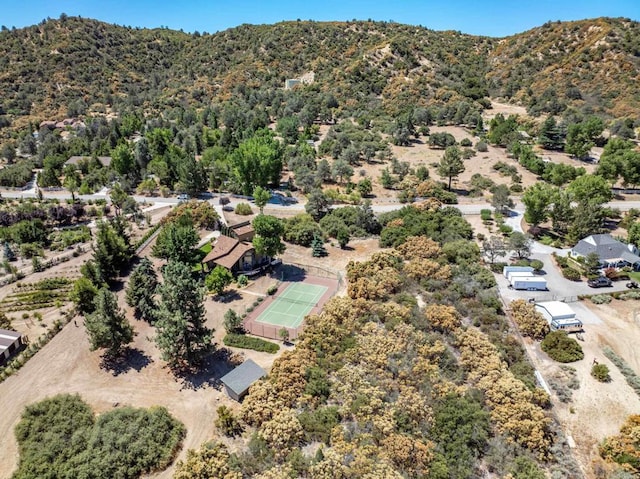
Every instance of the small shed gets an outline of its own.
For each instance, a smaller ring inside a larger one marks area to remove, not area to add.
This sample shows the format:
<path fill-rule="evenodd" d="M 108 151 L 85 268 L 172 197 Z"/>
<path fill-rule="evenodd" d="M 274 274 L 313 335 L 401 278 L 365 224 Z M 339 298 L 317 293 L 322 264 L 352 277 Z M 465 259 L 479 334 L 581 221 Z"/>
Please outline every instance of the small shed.
<path fill-rule="evenodd" d="M 5 364 L 13 354 L 19 351 L 23 345 L 22 337 L 20 333 L 10 330 L 0 329 L 0 365 Z"/>
<path fill-rule="evenodd" d="M 251 359 L 248 359 L 220 379 L 224 385 L 228 395 L 234 400 L 239 401 L 246 395 L 251 385 L 252 385 L 260 379 L 266 376 L 266 371 L 262 368 Z"/>

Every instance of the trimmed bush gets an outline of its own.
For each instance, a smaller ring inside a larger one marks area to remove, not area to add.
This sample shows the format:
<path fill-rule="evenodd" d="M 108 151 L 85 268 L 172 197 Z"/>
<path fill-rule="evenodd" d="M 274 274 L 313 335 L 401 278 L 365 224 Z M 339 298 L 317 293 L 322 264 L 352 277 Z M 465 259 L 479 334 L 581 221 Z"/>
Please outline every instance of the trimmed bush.
<path fill-rule="evenodd" d="M 493 218 L 492 211 L 489 209 L 482 209 L 480 213 L 482 221 L 491 221 Z"/>
<path fill-rule="evenodd" d="M 570 267 L 567 267 L 562 269 L 562 273 L 565 278 L 571 281 L 580 281 L 581 277 L 581 275 L 579 271 L 575 269 Z"/>
<path fill-rule="evenodd" d="M 248 282 L 248 278 L 246 275 L 242 274 L 238 276 L 236 281 L 237 281 L 238 286 L 243 287 L 247 286 Z"/>
<path fill-rule="evenodd" d="M 564 331 L 554 331 L 549 333 L 541 343 L 541 349 L 547 353 L 553 360 L 563 363 L 567 363 L 577 361 L 584 358 L 584 354 L 580 345 L 576 340 L 570 337 Z"/>
<path fill-rule="evenodd" d="M 607 366 L 603 364 L 594 364 L 591 370 L 591 374 L 594 378 L 600 382 L 610 382 L 611 378 L 609 374 L 609 370 Z"/>
<path fill-rule="evenodd" d="M 241 334 L 228 333 L 224 338 L 223 341 L 226 346 L 253 350 L 261 352 L 266 352 L 274 354 L 279 350 L 279 345 L 262 339 Z"/>
<path fill-rule="evenodd" d="M 530 266 L 534 268 L 535 271 L 541 271 L 544 266 L 543 262 L 535 259 L 530 262 Z"/>
<path fill-rule="evenodd" d="M 594 304 L 608 304 L 610 303 L 612 299 L 610 295 L 602 294 L 598 294 L 600 295 L 595 295 L 590 297 L 591 302 Z"/>
<path fill-rule="evenodd" d="M 273 295 L 277 292 L 278 288 L 278 284 L 274 284 L 270 286 L 269 287 L 267 290 L 267 294 L 269 295 Z"/>
<path fill-rule="evenodd" d="M 238 203 L 235 208 L 234 212 L 239 215 L 252 215 L 253 211 L 251 207 L 248 203 Z"/>

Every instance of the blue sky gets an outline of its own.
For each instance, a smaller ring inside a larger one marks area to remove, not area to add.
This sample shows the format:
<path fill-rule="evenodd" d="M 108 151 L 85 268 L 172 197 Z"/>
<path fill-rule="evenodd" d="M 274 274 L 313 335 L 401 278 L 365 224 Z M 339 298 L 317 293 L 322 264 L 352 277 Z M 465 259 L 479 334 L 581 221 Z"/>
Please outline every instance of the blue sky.
<path fill-rule="evenodd" d="M 573 20 L 603 16 L 622 17 L 640 20 L 640 0 L 433 0 L 315 0 L 263 0 L 55 0 L 0 0 L 0 25 L 18 28 L 35 24 L 48 17 L 57 19 L 63 12 L 69 15 L 87 17 L 121 25 L 155 28 L 161 26 L 191 32 L 196 31 L 212 33 L 245 23 L 266 24 L 295 19 L 323 21 L 333 20 L 370 19 L 420 25 L 436 30 L 458 30 L 465 33 L 495 36 L 504 36 L 524 31 L 550 20 Z"/>

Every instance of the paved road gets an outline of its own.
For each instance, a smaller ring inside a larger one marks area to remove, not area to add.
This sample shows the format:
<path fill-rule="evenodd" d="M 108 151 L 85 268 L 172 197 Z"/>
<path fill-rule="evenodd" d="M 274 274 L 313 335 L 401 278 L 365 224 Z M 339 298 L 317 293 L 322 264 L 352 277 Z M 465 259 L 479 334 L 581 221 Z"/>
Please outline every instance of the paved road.
<path fill-rule="evenodd" d="M 269 202 L 265 208 L 266 211 L 296 214 L 304 211 L 304 203 L 296 203 L 285 205 Z M 173 205 L 180 203 L 180 200 L 174 197 L 148 196 L 132 195 L 136 202 L 144 204 L 151 203 L 159 203 Z M 483 202 L 471 204 L 452 205 L 460 210 L 463 214 L 474 215 L 480 214 L 480 211 L 485 208 L 490 208 L 490 204 Z M 0 189 L 0 194 L 6 198 L 38 198 L 35 189 L 31 189 L 22 191 L 10 191 Z M 406 205 L 399 202 L 393 202 L 382 204 L 373 204 L 372 209 L 377 213 L 393 211 L 401 208 Z M 246 199 L 233 197 L 228 195 L 210 194 L 204 199 L 217 206 L 220 195 L 230 198 L 229 206 L 234 207 L 239 203 L 248 201 Z M 64 200 L 71 199 L 71 195 L 65 190 L 58 191 L 42 191 L 42 197 L 49 199 L 55 199 Z M 85 201 L 92 200 L 105 199 L 109 202 L 109 195 L 105 189 L 100 192 L 89 195 L 76 195 L 76 197 Z"/>

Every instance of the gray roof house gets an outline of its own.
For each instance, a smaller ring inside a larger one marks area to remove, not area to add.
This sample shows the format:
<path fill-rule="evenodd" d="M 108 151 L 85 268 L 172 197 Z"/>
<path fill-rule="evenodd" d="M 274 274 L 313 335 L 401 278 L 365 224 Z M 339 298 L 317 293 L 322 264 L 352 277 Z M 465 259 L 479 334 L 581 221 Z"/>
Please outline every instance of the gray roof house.
<path fill-rule="evenodd" d="M 591 253 L 596 253 L 599 257 L 602 268 L 610 267 L 618 267 L 631 266 L 636 270 L 640 270 L 640 257 L 638 254 L 638 250 L 633 244 L 626 244 L 613 238 L 610 234 L 596 234 L 583 239 L 576 244 L 571 251 L 572 256 L 580 256 L 585 257 Z"/>
<path fill-rule="evenodd" d="M 260 379 L 266 376 L 266 371 L 250 359 L 248 359 L 220 379 L 224 385 L 228 395 L 234 400 L 239 401 L 246 395 L 251 385 L 252 385 Z"/>

